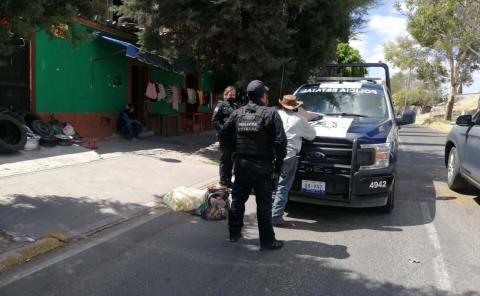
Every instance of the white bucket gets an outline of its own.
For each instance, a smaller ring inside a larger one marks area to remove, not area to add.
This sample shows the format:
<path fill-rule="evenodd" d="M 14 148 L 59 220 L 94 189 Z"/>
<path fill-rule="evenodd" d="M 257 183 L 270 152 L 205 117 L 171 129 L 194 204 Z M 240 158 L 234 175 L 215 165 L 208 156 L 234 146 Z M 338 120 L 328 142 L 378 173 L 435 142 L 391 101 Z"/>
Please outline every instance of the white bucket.
<path fill-rule="evenodd" d="M 37 138 L 28 138 L 25 145 L 24 150 L 28 151 L 35 150 L 39 148 L 39 139 Z"/>

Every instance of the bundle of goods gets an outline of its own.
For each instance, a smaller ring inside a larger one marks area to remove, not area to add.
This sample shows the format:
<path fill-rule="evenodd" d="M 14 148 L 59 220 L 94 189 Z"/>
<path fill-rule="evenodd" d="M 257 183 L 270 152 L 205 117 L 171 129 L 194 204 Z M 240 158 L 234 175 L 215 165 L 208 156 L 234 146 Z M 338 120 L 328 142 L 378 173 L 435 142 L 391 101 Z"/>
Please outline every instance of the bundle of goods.
<path fill-rule="evenodd" d="M 189 188 L 183 186 L 174 189 L 174 190 L 166 194 L 163 198 L 164 203 L 171 209 L 174 211 L 192 212 L 196 210 L 203 204 L 205 192 L 204 190 Z"/>
<path fill-rule="evenodd" d="M 197 209 L 196 214 L 207 220 L 222 220 L 228 218 L 228 213 L 230 206 L 229 195 L 229 190 L 227 187 L 217 184 L 212 186 L 208 187 L 206 194 L 205 192 L 204 200 L 201 206 Z"/>

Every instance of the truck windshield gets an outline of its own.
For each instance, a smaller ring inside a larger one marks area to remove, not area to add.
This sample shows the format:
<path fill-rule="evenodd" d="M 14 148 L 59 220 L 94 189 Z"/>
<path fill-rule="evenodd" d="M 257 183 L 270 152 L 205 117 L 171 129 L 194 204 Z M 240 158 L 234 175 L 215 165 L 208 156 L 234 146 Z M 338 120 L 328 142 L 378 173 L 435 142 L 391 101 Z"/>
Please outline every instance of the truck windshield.
<path fill-rule="evenodd" d="M 380 87 L 370 87 L 366 86 L 351 88 L 340 85 L 329 87 L 324 87 L 320 85 L 311 85 L 300 88 L 295 95 L 299 100 L 304 102 L 303 108 L 308 111 L 330 115 L 355 116 L 361 117 L 384 118 L 388 117 L 388 109 L 383 89 Z"/>

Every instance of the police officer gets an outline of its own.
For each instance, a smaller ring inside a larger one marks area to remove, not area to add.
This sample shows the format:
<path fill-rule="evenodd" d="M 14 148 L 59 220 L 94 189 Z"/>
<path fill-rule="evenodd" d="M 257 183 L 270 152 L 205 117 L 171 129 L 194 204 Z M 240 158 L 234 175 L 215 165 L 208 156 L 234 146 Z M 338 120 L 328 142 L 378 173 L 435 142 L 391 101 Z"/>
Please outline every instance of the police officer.
<path fill-rule="evenodd" d="M 234 101 L 236 97 L 236 89 L 232 86 L 228 86 L 224 91 L 223 96 L 223 100 L 220 100 L 214 110 L 212 118 L 212 123 L 216 130 L 218 139 L 220 131 L 227 120 L 235 109 L 237 109 L 237 106 Z M 220 148 L 221 155 L 220 160 L 220 166 L 219 170 L 220 176 L 220 183 L 228 187 L 231 187 L 231 183 L 233 163 L 232 151 L 233 147 L 228 147 L 225 145 L 221 145 Z"/>
<path fill-rule="evenodd" d="M 248 104 L 234 111 L 220 133 L 220 142 L 235 148 L 235 179 L 232 192 L 232 203 L 229 215 L 229 222 L 230 242 L 237 242 L 241 237 L 246 202 L 253 188 L 256 196 L 258 225 L 259 229 L 261 250 L 271 250 L 283 247 L 283 242 L 275 239 L 272 223 L 272 175 L 281 171 L 283 159 L 286 155 L 286 149 L 287 141 L 282 122 L 279 115 L 274 108 L 267 107 L 268 101 L 267 94 L 268 88 L 260 80 L 254 80 L 247 85 Z"/>

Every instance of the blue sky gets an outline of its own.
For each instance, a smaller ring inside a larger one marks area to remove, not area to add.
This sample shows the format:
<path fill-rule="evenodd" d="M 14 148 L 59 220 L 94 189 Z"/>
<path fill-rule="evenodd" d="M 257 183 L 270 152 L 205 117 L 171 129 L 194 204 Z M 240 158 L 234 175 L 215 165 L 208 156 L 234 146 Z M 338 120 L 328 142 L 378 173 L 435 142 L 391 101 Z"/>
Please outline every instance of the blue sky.
<path fill-rule="evenodd" d="M 401 36 L 407 36 L 408 34 L 407 29 L 406 31 L 407 22 L 406 18 L 396 11 L 393 6 L 396 0 L 380 0 L 378 6 L 370 10 L 367 21 L 361 31 L 350 43 L 353 47 L 358 49 L 366 62 L 373 62 L 384 61 L 383 46 L 387 41 L 392 41 Z M 480 72 L 476 72 L 474 76 L 475 83 L 472 86 L 463 88 L 465 93 L 480 92 Z M 370 73 L 373 75 L 378 76 L 376 72 Z M 392 68 L 393 72 L 398 71 Z"/>

